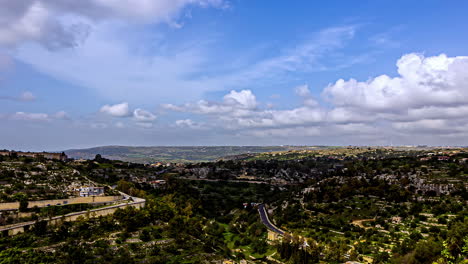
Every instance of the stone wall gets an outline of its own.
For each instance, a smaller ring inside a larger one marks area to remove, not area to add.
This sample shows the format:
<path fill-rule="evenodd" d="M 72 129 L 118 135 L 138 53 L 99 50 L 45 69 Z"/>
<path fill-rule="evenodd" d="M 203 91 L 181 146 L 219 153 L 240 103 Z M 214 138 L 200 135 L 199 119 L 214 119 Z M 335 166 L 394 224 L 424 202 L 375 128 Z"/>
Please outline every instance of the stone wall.
<path fill-rule="evenodd" d="M 10 156 L 15 155 L 24 157 L 37 158 L 42 157 L 48 159 L 55 159 L 64 161 L 68 159 L 67 155 L 65 153 L 61 153 L 41 152 L 35 152 L 7 151 L 0 151 L 0 155 L 5 156 Z"/>
<path fill-rule="evenodd" d="M 47 220 L 48 225 L 56 225 L 65 222 L 76 221 L 79 217 L 83 217 L 86 219 L 109 215 L 114 213 L 117 209 L 126 207 L 131 206 L 139 209 L 144 207 L 146 201 L 137 197 L 135 202 L 125 203 L 120 204 L 81 212 L 72 213 L 62 216 L 57 216 Z M 29 221 L 31 222 L 20 223 L 15 225 L 11 225 L 7 227 L 0 227 L 0 235 L 5 236 L 5 235 L 10 236 L 15 235 L 31 228 L 35 223 L 35 221 Z"/>
<path fill-rule="evenodd" d="M 39 207 L 44 207 L 56 205 L 61 204 L 59 205 L 77 204 L 84 203 L 88 204 L 99 203 L 105 203 L 117 201 L 122 199 L 122 196 L 94 196 L 90 197 L 78 197 L 66 199 L 47 200 L 33 201 L 28 201 L 28 208 L 32 208 L 36 206 Z M 10 203 L 0 203 L 0 211 L 11 210 L 19 210 L 19 202 L 12 202 Z"/>

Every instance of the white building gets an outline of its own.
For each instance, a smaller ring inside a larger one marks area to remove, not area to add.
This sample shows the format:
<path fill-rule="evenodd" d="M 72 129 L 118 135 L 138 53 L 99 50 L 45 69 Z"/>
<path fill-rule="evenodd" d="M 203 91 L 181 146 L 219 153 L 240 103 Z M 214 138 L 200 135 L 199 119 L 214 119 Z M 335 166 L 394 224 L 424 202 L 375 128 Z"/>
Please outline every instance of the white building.
<path fill-rule="evenodd" d="M 81 187 L 75 190 L 78 192 L 79 192 L 79 196 L 82 197 L 97 196 L 104 195 L 104 187 L 94 187 L 90 186 L 92 187 Z"/>

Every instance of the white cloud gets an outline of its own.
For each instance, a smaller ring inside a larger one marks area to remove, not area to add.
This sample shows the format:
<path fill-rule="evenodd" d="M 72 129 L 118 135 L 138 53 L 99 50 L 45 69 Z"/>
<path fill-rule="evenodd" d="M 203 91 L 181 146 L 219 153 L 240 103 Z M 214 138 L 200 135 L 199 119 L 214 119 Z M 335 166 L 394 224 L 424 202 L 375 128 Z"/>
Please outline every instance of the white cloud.
<path fill-rule="evenodd" d="M 450 134 L 456 132 L 462 132 L 467 130 L 461 130 L 459 126 L 455 126 L 446 120 L 440 119 L 425 119 L 409 122 L 396 122 L 391 125 L 396 129 L 401 132 L 408 133 L 416 133 L 441 134 L 439 133 Z M 463 127 L 466 129 L 466 126 Z"/>
<path fill-rule="evenodd" d="M 225 95 L 223 99 L 225 104 L 230 105 L 238 106 L 245 109 L 252 109 L 256 107 L 257 103 L 255 95 L 249 90 L 243 90 L 239 92 L 232 90 L 229 94 Z"/>
<path fill-rule="evenodd" d="M 140 122 L 150 122 L 156 120 L 156 115 L 152 114 L 152 113 L 142 109 L 138 108 L 134 110 L 133 115 L 134 119 Z"/>
<path fill-rule="evenodd" d="M 249 90 L 243 90 L 238 92 L 233 90 L 224 96 L 222 102 L 210 102 L 203 100 L 201 100 L 195 103 L 190 103 L 179 106 L 171 104 L 165 104 L 161 105 L 164 109 L 183 112 L 192 112 L 202 114 L 216 115 L 221 114 L 228 113 L 234 115 L 241 116 L 246 115 L 257 106 L 256 96 Z"/>
<path fill-rule="evenodd" d="M 439 135 L 459 135 L 468 128 L 468 63 L 468 57 L 449 57 L 442 55 L 426 58 L 418 54 L 408 54 L 401 57 L 397 63 L 399 77 L 392 77 L 382 75 L 363 82 L 352 79 L 348 81 L 340 80 L 324 89 L 322 94 L 331 104 L 322 106 L 313 97 L 307 85 L 296 87 L 293 91 L 303 99 L 301 106 L 279 110 L 260 107 L 253 92 L 249 90 L 240 92 L 232 91 L 219 102 L 200 101 L 194 104 L 186 104 L 181 106 L 173 105 L 167 109 L 206 115 L 210 118 L 210 124 L 229 130 L 235 130 L 244 135 L 271 136 L 283 137 L 287 135 L 317 135 L 325 138 L 345 136 L 354 140 L 361 140 L 365 138 L 386 143 L 393 137 L 406 137 L 409 133 L 415 135 L 429 135 L 433 133 Z"/>
<path fill-rule="evenodd" d="M 0 20 L 0 45 L 9 47 L 13 47 L 24 42 L 35 41 L 40 43 L 48 49 L 53 50 L 65 47 L 72 47 L 77 45 L 87 37 L 89 27 L 84 24 L 73 24 L 65 25 L 61 23 L 59 19 L 55 18 L 54 9 L 50 4 L 55 1 L 34 1 L 30 0 L 22 1 L 7 1 L 3 0 L 1 4 L 3 8 L 0 14 L 7 18 Z"/>
<path fill-rule="evenodd" d="M 294 89 L 294 90 L 297 95 L 303 98 L 303 104 L 310 107 L 315 107 L 319 105 L 317 101 L 313 96 L 307 84 L 302 85 L 298 86 Z"/>
<path fill-rule="evenodd" d="M 55 78 L 95 90 L 98 95 L 108 100 L 116 101 L 123 100 L 133 103 L 152 103 L 155 97 L 161 100 L 177 100 L 182 94 L 191 100 L 199 98 L 204 91 L 219 89 L 219 84 L 210 80 L 202 80 L 195 78 L 187 78 L 201 71 L 209 56 L 204 49 L 203 44 L 196 41 L 188 41 L 183 44 L 173 44 L 164 39 L 148 39 L 146 34 L 134 30 L 129 26 L 112 23 L 107 23 L 95 27 L 86 42 L 74 49 L 64 49 L 53 51 L 46 50 L 36 45 L 23 45 L 17 49 L 16 58 L 31 65 L 39 71 Z M 138 43 L 151 42 L 151 51 L 146 50 L 146 46 L 142 47 Z"/>
<path fill-rule="evenodd" d="M 243 90 L 239 92 L 232 91 L 223 97 L 223 102 L 209 102 L 202 100 L 194 104 L 186 104 L 181 106 L 171 105 L 163 105 L 165 109 L 186 112 L 190 112 L 205 115 L 210 115 L 223 122 L 225 127 L 232 129 L 237 129 L 241 127 L 246 128 L 285 126 L 290 126 L 310 124 L 315 124 L 324 121 L 325 114 L 322 109 L 305 106 L 289 110 L 271 110 L 257 109 L 258 103 L 254 94 L 249 90 Z"/>
<path fill-rule="evenodd" d="M 366 123 L 375 121 L 378 117 L 374 114 L 372 112 L 368 112 L 361 109 L 349 108 L 342 107 L 338 107 L 328 111 L 327 116 L 327 121 L 333 123 L 341 124 L 345 123 L 360 123 L 364 122 Z"/>
<path fill-rule="evenodd" d="M 64 111 L 59 111 L 53 114 L 41 113 L 36 113 L 24 112 L 20 111 L 12 114 L 0 114 L 0 119 L 18 120 L 21 121 L 41 121 L 43 122 L 48 121 L 46 122 L 57 120 L 69 120 L 70 118 L 66 112 Z"/>
<path fill-rule="evenodd" d="M 312 34 L 310 38 L 290 48 L 278 51 L 278 55 L 259 59 L 255 56 L 251 58 L 244 54 L 240 55 L 244 62 L 236 66 L 227 66 L 224 70 L 219 63 L 218 55 L 211 52 L 210 43 L 216 43 L 217 38 L 210 34 L 194 39 L 188 39 L 182 42 L 171 42 L 170 38 L 160 33 L 155 38 L 153 31 L 150 38 L 145 30 L 135 30 L 135 26 L 114 22 L 106 22 L 98 25 L 94 25 L 86 41 L 77 48 L 49 51 L 35 45 L 23 45 L 16 54 L 16 58 L 55 78 L 67 81 L 85 87 L 95 89 L 100 96 L 114 101 L 123 99 L 132 103 L 151 103 L 156 97 L 159 102 L 166 101 L 181 103 L 181 93 L 187 101 L 199 100 L 205 92 L 235 89 L 239 87 L 260 86 L 288 82 L 293 74 L 318 71 L 333 70 L 342 65 L 351 58 L 343 57 L 339 60 L 330 61 L 329 55 L 344 46 L 354 36 L 355 26 L 328 28 Z M 151 49 L 140 44 L 151 42 Z M 205 74 L 211 70 L 216 73 Z"/>
<path fill-rule="evenodd" d="M 320 129 L 316 127 L 307 127 L 299 126 L 301 127 L 287 128 L 272 128 L 259 130 L 255 130 L 249 131 L 243 134 L 263 138 L 268 137 L 277 137 L 281 138 L 296 137 L 315 137 L 321 135 Z"/>
<path fill-rule="evenodd" d="M 164 22 L 175 25 L 179 24 L 174 21 L 182 9 L 188 6 L 199 6 L 206 7 L 211 6 L 222 7 L 226 4 L 221 0 L 100 0 L 86 0 L 74 1 L 52 0 L 25 0 L 19 1 L 1 0 L 0 19 L 0 45 L 15 46 L 28 41 L 37 41 L 50 50 L 76 46 L 86 38 L 91 28 L 90 24 L 108 20 L 118 20 L 143 23 L 155 23 Z"/>
<path fill-rule="evenodd" d="M 44 113 L 34 113 L 18 112 L 14 113 L 16 114 L 11 115 L 11 119 L 15 120 L 34 121 L 49 121 L 50 119 L 49 115 Z"/>
<path fill-rule="evenodd" d="M 206 125 L 201 123 L 194 122 L 193 120 L 189 119 L 184 119 L 182 120 L 176 120 L 175 123 L 176 126 L 182 128 L 198 129 L 202 129 L 206 128 Z"/>
<path fill-rule="evenodd" d="M 399 112 L 423 107 L 434 106 L 453 106 L 468 103 L 468 74 L 466 70 L 468 67 L 468 57 L 448 57 L 443 54 L 437 56 L 424 58 L 424 56 L 412 53 L 403 56 L 397 61 L 398 72 L 400 76 L 393 78 L 386 75 L 382 75 L 371 79 L 365 82 L 361 82 L 351 79 L 348 81 L 341 79 L 335 83 L 328 86 L 323 93 L 335 106 L 352 107 L 371 110 L 375 112 Z"/>
<path fill-rule="evenodd" d="M 175 124 L 178 126 L 183 126 L 181 127 L 186 126 L 191 127 L 194 123 L 191 119 L 187 119 L 183 120 L 176 120 Z"/>
<path fill-rule="evenodd" d="M 269 113 L 271 117 L 263 119 L 263 125 L 268 126 L 293 126 L 311 124 L 316 124 L 324 121 L 325 113 L 320 109 L 305 107 L 301 107 L 292 109 L 288 110 L 284 110 L 266 111 L 264 113 Z"/>
<path fill-rule="evenodd" d="M 105 106 L 101 107 L 100 112 L 103 113 L 116 117 L 125 117 L 129 116 L 130 112 L 129 111 L 129 106 L 127 102 L 123 102 L 123 103 L 112 105 L 103 105 Z"/>
<path fill-rule="evenodd" d="M 298 86 L 294 89 L 296 94 L 302 97 L 307 97 L 311 95 L 311 93 L 309 89 L 309 86 L 306 84 Z"/>

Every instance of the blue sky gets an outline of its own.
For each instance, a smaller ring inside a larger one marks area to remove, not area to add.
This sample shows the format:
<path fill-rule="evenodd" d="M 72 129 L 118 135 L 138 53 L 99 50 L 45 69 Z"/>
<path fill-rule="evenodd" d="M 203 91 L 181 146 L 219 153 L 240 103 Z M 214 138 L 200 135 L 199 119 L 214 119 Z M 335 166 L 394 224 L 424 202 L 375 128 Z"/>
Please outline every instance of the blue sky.
<path fill-rule="evenodd" d="M 207 0 L 114 0 L 110 1 L 90 0 L 75 2 L 64 0 L 26 0 L 21 2 L 0 0 L 0 148 L 34 150 L 58 150 L 99 145 L 315 145 L 386 145 L 393 144 L 466 145 L 468 137 L 468 81 L 467 34 L 468 18 L 464 13 L 468 6 L 466 1 L 291 1 Z"/>

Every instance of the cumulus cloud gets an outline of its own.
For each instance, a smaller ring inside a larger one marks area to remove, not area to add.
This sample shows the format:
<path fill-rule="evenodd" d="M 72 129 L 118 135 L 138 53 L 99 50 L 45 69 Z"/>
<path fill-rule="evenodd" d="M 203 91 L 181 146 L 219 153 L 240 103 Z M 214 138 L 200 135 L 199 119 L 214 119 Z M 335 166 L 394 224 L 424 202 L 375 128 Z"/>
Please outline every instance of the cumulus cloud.
<path fill-rule="evenodd" d="M 210 116 L 213 124 L 229 129 L 239 130 L 243 133 L 260 136 L 281 136 L 301 134 L 305 135 L 336 136 L 344 135 L 353 137 L 357 135 L 371 137 L 375 140 L 411 134 L 427 135 L 431 133 L 442 135 L 458 135 L 468 128 L 468 61 L 468 57 L 449 57 L 444 54 L 427 58 L 420 54 L 413 53 L 402 56 L 396 64 L 400 76 L 392 77 L 383 75 L 364 81 L 351 80 L 347 81 L 341 79 L 323 89 L 321 95 L 331 104 L 327 105 L 318 103 L 307 85 L 295 87 L 294 92 L 303 99 L 302 105 L 291 109 L 262 109 L 251 91 L 231 92 L 224 96 L 222 102 L 212 102 L 200 101 L 198 103 L 179 106 L 172 105 L 172 110 L 187 112 Z"/>
<path fill-rule="evenodd" d="M 142 109 L 138 108 L 134 110 L 133 115 L 134 119 L 140 122 L 150 122 L 156 120 L 156 115 L 152 114 L 152 113 Z"/>
<path fill-rule="evenodd" d="M 222 102 L 209 102 L 205 100 L 199 100 L 198 102 L 185 104 L 180 106 L 171 104 L 163 104 L 162 106 L 164 109 L 182 112 L 192 112 L 201 114 L 216 115 L 227 113 L 238 116 L 247 115 L 251 111 L 255 109 L 258 103 L 255 96 L 251 90 L 242 90 L 238 92 L 233 90 L 224 96 Z"/>
<path fill-rule="evenodd" d="M 468 103 L 468 75 L 466 70 L 468 67 L 468 57 L 448 57 L 444 54 L 432 57 L 425 57 L 422 55 L 413 53 L 402 56 L 397 63 L 398 72 L 400 76 L 392 78 L 387 75 L 381 75 L 364 82 L 360 82 L 354 79 L 347 81 L 340 79 L 335 83 L 328 86 L 324 91 L 324 96 L 336 106 L 347 107 L 353 107 L 370 110 L 377 112 L 399 112 L 419 108 L 431 106 L 440 107 L 460 105 Z"/>
<path fill-rule="evenodd" d="M 314 107 L 305 106 L 289 110 L 267 110 L 257 108 L 258 103 L 255 96 L 250 89 L 240 91 L 232 91 L 225 95 L 222 102 L 209 102 L 201 100 L 194 104 L 187 104 L 180 106 L 170 104 L 162 106 L 169 110 L 194 113 L 213 116 L 224 123 L 225 127 L 232 129 L 243 128 L 271 127 L 280 126 L 289 126 L 309 124 L 315 124 L 323 121 L 325 114 L 322 110 Z"/>
<path fill-rule="evenodd" d="M 125 117 L 129 116 L 130 112 L 129 109 L 129 105 L 127 102 L 123 102 L 123 103 L 112 105 L 104 105 L 100 110 L 101 113 L 104 113 L 114 117 Z"/>
<path fill-rule="evenodd" d="M 249 90 L 243 90 L 239 92 L 233 90 L 228 94 L 223 97 L 225 104 L 230 105 L 234 105 L 239 106 L 242 108 L 248 109 L 252 109 L 256 107 L 257 103 L 255 95 Z"/>
<path fill-rule="evenodd" d="M 20 1 L 0 0 L 0 45 L 13 47 L 25 42 L 36 41 L 51 50 L 76 46 L 86 39 L 92 27 L 91 24 L 106 20 L 120 20 L 145 23 L 155 23 L 164 22 L 175 25 L 174 20 L 182 9 L 190 5 L 195 5 L 204 7 L 211 6 L 224 7 L 225 3 L 221 0 L 121 0 L 82 0 L 78 1 L 70 0 L 24 0 Z"/>

